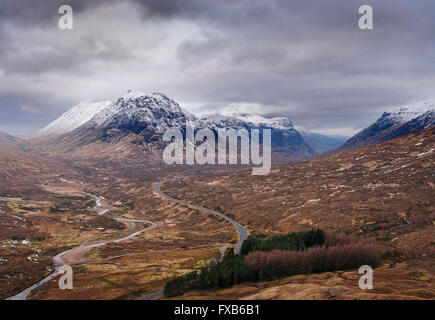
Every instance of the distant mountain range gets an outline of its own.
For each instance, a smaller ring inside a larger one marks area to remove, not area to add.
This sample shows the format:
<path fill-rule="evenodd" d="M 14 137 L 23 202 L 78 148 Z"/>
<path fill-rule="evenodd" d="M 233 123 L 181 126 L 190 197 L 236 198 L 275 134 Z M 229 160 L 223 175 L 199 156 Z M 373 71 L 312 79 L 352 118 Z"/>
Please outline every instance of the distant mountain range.
<path fill-rule="evenodd" d="M 302 136 L 315 152 L 317 154 L 323 153 L 337 148 L 343 145 L 349 138 L 344 136 L 332 135 L 326 135 L 318 133 L 305 131 L 299 131 Z"/>
<path fill-rule="evenodd" d="M 161 93 L 154 93 L 149 95 L 130 89 L 126 94 L 118 98 L 116 102 L 111 103 L 107 101 L 103 102 L 78 105 L 65 113 L 59 118 L 35 134 L 32 138 L 37 141 L 43 141 L 45 145 L 52 146 L 58 151 L 67 152 L 75 152 L 82 148 L 86 147 L 87 152 L 92 152 L 90 145 L 95 144 L 108 143 L 119 146 L 120 143 L 126 143 L 149 147 L 152 146 L 153 150 L 162 146 L 162 135 L 170 128 L 180 128 L 183 132 L 187 121 L 193 123 L 196 128 L 208 128 L 215 130 L 221 128 L 236 129 L 245 128 L 272 129 L 272 151 L 279 155 L 279 160 L 300 160 L 307 159 L 315 155 L 314 151 L 293 126 L 290 120 L 286 118 L 265 118 L 261 116 L 252 114 L 210 115 L 199 118 L 180 107 L 178 103 Z"/>
<path fill-rule="evenodd" d="M 396 107 L 388 112 L 384 112 L 380 118 L 374 123 L 358 133 L 351 138 L 341 147 L 337 150 L 342 151 L 355 149 L 359 147 L 372 145 L 407 135 L 411 133 L 423 130 L 432 126 L 435 124 L 435 99 L 430 99 L 412 104 Z"/>
<path fill-rule="evenodd" d="M 406 135 L 432 126 L 435 122 L 435 99 L 426 100 L 418 103 L 397 107 L 383 114 L 377 121 L 348 140 L 344 137 L 326 135 L 304 131 L 298 132 L 288 118 L 282 117 L 268 118 L 255 114 L 231 111 L 220 114 L 210 114 L 197 117 L 180 107 L 178 103 L 161 93 L 145 94 L 135 90 L 130 90 L 115 101 L 105 101 L 93 103 L 82 103 L 73 107 L 44 128 L 32 135 L 29 142 L 0 132 L 0 150 L 29 150 L 30 146 L 38 146 L 52 154 L 64 154 L 105 158 L 128 158 L 133 154 L 138 157 L 153 154 L 155 160 L 161 159 L 156 152 L 164 147 L 162 136 L 168 128 L 180 128 L 184 133 L 186 120 L 194 124 L 196 128 L 209 128 L 216 131 L 221 128 L 236 129 L 272 129 L 272 146 L 273 158 L 281 162 L 307 159 L 319 154 L 330 151 L 344 151 L 375 144 Z"/>

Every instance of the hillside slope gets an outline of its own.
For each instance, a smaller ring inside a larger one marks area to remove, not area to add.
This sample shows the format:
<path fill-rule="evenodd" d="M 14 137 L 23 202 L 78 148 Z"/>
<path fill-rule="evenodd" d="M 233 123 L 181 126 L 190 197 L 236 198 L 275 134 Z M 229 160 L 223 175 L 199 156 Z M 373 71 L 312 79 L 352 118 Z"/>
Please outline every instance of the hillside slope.
<path fill-rule="evenodd" d="M 413 104 L 397 107 L 388 112 L 386 112 L 374 123 L 351 138 L 341 147 L 337 150 L 340 151 L 351 150 L 363 146 L 371 145 L 383 142 L 431 127 L 435 124 L 435 99 L 429 99 Z"/>
<path fill-rule="evenodd" d="M 354 151 L 327 155 L 304 162 L 291 165 L 273 167 L 269 175 L 262 177 L 250 176 L 249 172 L 243 171 L 226 175 L 222 174 L 187 177 L 182 183 L 178 182 L 168 183 L 163 190 L 171 195 L 211 208 L 219 207 L 221 211 L 233 214 L 236 220 L 253 232 L 278 233 L 304 230 L 317 227 L 368 235 L 387 242 L 429 228 L 434 228 L 435 218 L 435 207 L 433 201 L 435 174 L 434 167 L 435 127 L 405 137 L 396 139 L 374 146 L 361 148 Z M 423 236 L 420 243 L 409 247 L 410 253 L 414 250 L 428 251 L 426 240 Z"/>
<path fill-rule="evenodd" d="M 383 255 L 383 266 L 375 271 L 374 290 L 364 291 L 358 289 L 359 270 L 354 271 L 295 276 L 276 281 L 242 285 L 218 291 L 196 291 L 187 294 L 180 299 L 429 299 L 435 298 L 434 278 L 435 274 L 435 256 L 433 251 L 435 226 L 435 207 L 433 202 L 435 174 L 435 127 L 373 146 L 365 147 L 352 151 L 328 155 L 293 165 L 275 166 L 268 176 L 260 177 L 250 176 L 248 172 L 197 176 L 193 176 L 165 185 L 164 191 L 172 196 L 230 214 L 252 233 L 280 234 L 319 228 L 362 235 L 375 238 L 379 244 Z"/>

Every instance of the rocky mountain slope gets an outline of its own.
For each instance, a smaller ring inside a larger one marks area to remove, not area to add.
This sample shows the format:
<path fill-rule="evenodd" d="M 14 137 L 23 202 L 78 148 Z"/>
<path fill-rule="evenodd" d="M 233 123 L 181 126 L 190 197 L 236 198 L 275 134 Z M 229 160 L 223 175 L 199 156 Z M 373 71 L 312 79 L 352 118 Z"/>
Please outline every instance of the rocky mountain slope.
<path fill-rule="evenodd" d="M 221 129 L 236 129 L 234 130 L 244 129 L 248 130 L 253 129 L 271 129 L 272 137 L 272 149 L 279 158 L 284 156 L 294 159 L 302 160 L 307 159 L 313 156 L 315 152 L 294 127 L 290 120 L 286 118 L 273 118 L 269 119 L 258 115 L 242 113 L 244 114 L 227 115 L 217 114 L 204 115 L 200 118 L 208 126 L 216 130 Z"/>
<path fill-rule="evenodd" d="M 197 126 L 201 125 L 197 118 L 180 107 L 176 102 L 165 95 L 160 93 L 155 93 L 147 95 L 138 91 L 130 90 L 126 94 L 120 97 L 117 101 L 98 113 L 79 130 L 103 130 L 106 134 L 111 130 L 116 130 L 125 133 L 141 134 L 147 143 L 159 139 L 170 128 L 184 128 L 187 120 L 193 123 Z"/>
<path fill-rule="evenodd" d="M 397 107 L 388 112 L 385 112 L 377 121 L 367 128 L 358 133 L 346 142 L 339 150 L 351 150 L 363 146 L 372 145 L 399 137 L 428 128 L 435 124 L 435 99 L 429 99 L 413 104 Z"/>

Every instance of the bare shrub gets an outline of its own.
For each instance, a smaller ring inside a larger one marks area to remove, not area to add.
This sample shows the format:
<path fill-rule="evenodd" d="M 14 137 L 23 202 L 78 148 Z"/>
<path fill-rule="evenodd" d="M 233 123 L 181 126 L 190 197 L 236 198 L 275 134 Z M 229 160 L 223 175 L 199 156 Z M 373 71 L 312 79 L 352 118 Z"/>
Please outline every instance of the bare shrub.
<path fill-rule="evenodd" d="M 265 279 L 269 279 L 281 276 L 301 274 L 315 273 L 338 270 L 347 270 L 356 268 L 366 264 L 376 268 L 380 263 L 380 258 L 375 244 L 366 239 L 353 236 L 334 235 L 326 238 L 329 242 L 323 246 L 310 248 L 304 251 L 295 251 L 273 250 L 269 252 L 261 251 L 250 252 L 246 257 L 247 261 L 260 271 L 260 278 Z"/>
<path fill-rule="evenodd" d="M 330 231 L 324 231 L 325 237 L 325 241 L 324 245 L 327 247 L 337 246 L 342 245 L 359 242 L 362 238 L 354 235 L 348 235 L 344 233 L 333 233 Z"/>

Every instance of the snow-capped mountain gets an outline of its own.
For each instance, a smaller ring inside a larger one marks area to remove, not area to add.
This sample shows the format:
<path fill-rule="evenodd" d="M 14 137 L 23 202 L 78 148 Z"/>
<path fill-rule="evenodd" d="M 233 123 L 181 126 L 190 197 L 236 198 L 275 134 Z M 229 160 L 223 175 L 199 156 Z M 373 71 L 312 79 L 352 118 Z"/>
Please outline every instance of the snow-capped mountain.
<path fill-rule="evenodd" d="M 201 116 L 200 119 L 205 125 L 216 130 L 221 129 L 225 129 L 229 128 L 234 129 L 248 129 L 251 127 L 250 124 L 238 118 L 230 116 L 227 116 L 219 114 L 208 114 Z"/>
<path fill-rule="evenodd" d="M 253 113 L 248 113 L 244 112 L 240 113 L 233 110 L 223 110 L 222 115 L 224 116 L 236 118 L 244 122 L 252 124 L 252 126 L 257 127 L 265 127 L 277 129 L 282 130 L 294 130 L 293 124 L 291 122 L 288 118 L 282 117 L 266 118 L 260 115 Z"/>
<path fill-rule="evenodd" d="M 200 118 L 206 125 L 214 129 L 226 128 L 227 129 L 272 129 L 272 150 L 278 150 L 282 154 L 299 159 L 305 159 L 314 155 L 314 152 L 304 139 L 294 127 L 289 119 L 282 117 L 268 118 L 255 114 L 230 112 L 232 113 L 218 114 L 213 114 L 205 115 Z"/>
<path fill-rule="evenodd" d="M 101 110 L 80 126 L 65 134 L 56 136 L 45 144 L 50 151 L 58 153 L 74 153 L 82 156 L 93 156 L 97 153 L 99 157 L 111 157 L 114 151 L 118 157 L 130 156 L 133 151 L 138 157 L 143 157 L 144 150 L 159 150 L 165 144 L 162 138 L 163 134 L 170 128 L 179 128 L 184 132 L 187 120 L 199 128 L 204 127 L 200 120 L 182 108 L 173 100 L 161 93 L 155 93 L 148 95 L 136 90 L 130 90 Z M 121 154 L 119 150 L 123 150 Z"/>
<path fill-rule="evenodd" d="M 408 105 L 400 106 L 394 108 L 389 112 L 383 113 L 383 117 L 387 118 L 396 123 L 405 123 L 414 119 L 424 114 L 429 111 L 435 111 L 435 98 L 432 98 L 412 104 Z"/>
<path fill-rule="evenodd" d="M 261 128 L 271 128 L 274 137 L 279 133 L 289 136 L 292 135 L 297 139 L 299 134 L 311 148 L 314 153 L 318 154 L 337 148 L 347 141 L 347 137 L 331 136 L 315 133 L 298 131 L 293 127 L 292 123 L 289 119 L 284 117 L 266 118 L 256 114 L 240 113 L 225 113 L 226 115 L 220 114 L 213 114 L 203 115 L 200 119 L 209 126 L 215 129 L 224 128 L 242 129 Z M 302 141 L 298 141 L 298 143 L 303 143 Z M 228 114 L 232 114 L 233 116 L 228 115 Z"/>
<path fill-rule="evenodd" d="M 429 99 L 416 103 L 392 108 L 391 111 L 385 112 L 382 115 L 377 121 L 348 140 L 340 149 L 343 150 L 348 150 L 363 146 L 375 144 L 399 137 L 428 128 L 435 124 L 435 99 Z"/>
<path fill-rule="evenodd" d="M 314 155 L 313 151 L 287 118 L 274 118 L 270 119 L 257 115 L 244 113 L 236 116 L 222 115 L 215 114 L 198 118 L 180 107 L 178 103 L 161 93 L 146 94 L 135 90 L 129 90 L 126 94 L 122 95 L 114 102 L 104 106 L 91 117 L 87 116 L 86 121 L 77 127 L 79 123 L 76 119 L 80 118 L 82 123 L 84 118 L 75 116 L 80 108 L 75 107 L 43 130 L 47 136 L 56 131 L 56 134 L 48 145 L 58 152 L 77 152 L 81 154 L 90 153 L 96 150 L 101 154 L 107 154 L 109 149 L 115 149 L 130 150 L 132 144 L 139 148 L 158 150 L 165 145 L 162 138 L 163 134 L 170 128 L 180 128 L 184 133 L 186 122 L 192 123 L 196 129 L 207 128 L 215 130 L 222 128 L 235 129 L 272 128 L 272 151 L 293 159 L 305 159 Z M 73 120 L 74 124 L 70 125 L 66 122 Z M 100 151 L 107 148 L 106 152 Z"/>
<path fill-rule="evenodd" d="M 39 138 L 48 136 L 53 135 L 59 135 L 64 134 L 70 132 L 79 127 L 88 121 L 94 116 L 105 108 L 111 104 L 111 101 L 101 101 L 103 102 L 87 103 L 83 102 L 73 107 L 63 114 L 57 119 L 49 124 L 44 128 L 35 133 L 31 138 Z"/>
<path fill-rule="evenodd" d="M 252 113 L 245 113 L 225 112 L 220 114 L 218 113 L 203 115 L 200 119 L 209 125 L 214 128 L 240 128 L 244 127 L 249 128 L 267 128 L 279 130 L 296 131 L 293 125 L 289 119 L 284 117 L 266 118 L 260 115 Z"/>
<path fill-rule="evenodd" d="M 117 129 L 138 134 L 144 131 L 151 131 L 157 134 L 162 134 L 169 128 L 179 128 L 185 126 L 186 121 L 190 121 L 199 126 L 199 122 L 197 118 L 179 106 L 175 101 L 160 93 L 155 93 L 148 95 L 138 91 L 130 90 L 116 101 L 90 119 L 86 126 L 104 130 Z"/>

